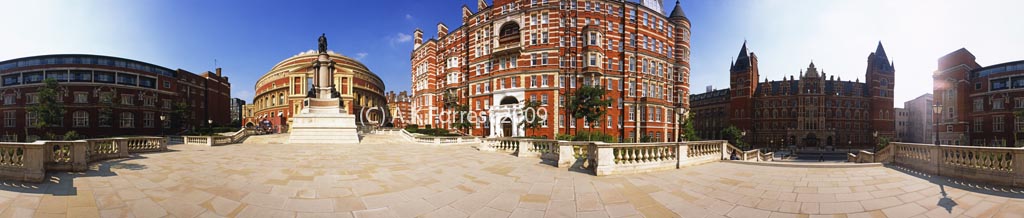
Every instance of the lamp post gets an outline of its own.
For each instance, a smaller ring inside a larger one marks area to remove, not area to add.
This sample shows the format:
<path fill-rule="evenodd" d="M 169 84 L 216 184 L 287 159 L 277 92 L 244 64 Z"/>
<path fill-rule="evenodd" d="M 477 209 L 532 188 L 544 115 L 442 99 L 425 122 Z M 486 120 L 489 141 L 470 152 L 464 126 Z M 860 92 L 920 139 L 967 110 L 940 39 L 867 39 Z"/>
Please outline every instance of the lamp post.
<path fill-rule="evenodd" d="M 874 162 L 877 155 L 877 151 L 879 146 L 877 142 L 878 132 L 879 131 L 874 131 L 872 135 L 873 135 L 873 140 L 875 141 L 875 145 L 873 147 L 873 155 L 872 162 Z"/>
<path fill-rule="evenodd" d="M 743 138 L 745 138 L 746 132 L 746 130 L 742 130 L 744 131 L 741 131 L 741 135 L 740 140 L 737 140 L 737 144 L 741 144 L 740 143 Z"/>
<path fill-rule="evenodd" d="M 212 123 L 214 122 L 211 120 L 206 120 L 208 121 L 208 125 L 207 126 L 209 130 L 210 133 L 213 134 Z"/>
<path fill-rule="evenodd" d="M 677 133 L 677 138 L 676 142 L 681 142 L 685 139 L 683 131 L 684 131 L 686 119 L 688 118 L 688 112 L 689 112 L 686 108 L 682 108 L 678 111 L 679 115 L 679 119 L 680 121 L 681 122 L 677 123 L 677 130 L 676 135 Z"/>
<path fill-rule="evenodd" d="M 936 169 L 937 171 L 936 176 L 941 176 L 941 168 L 942 158 L 939 139 L 939 131 L 938 127 L 939 123 L 939 118 L 941 115 L 942 110 L 942 106 L 937 104 L 933 106 L 933 112 L 935 113 L 934 120 L 935 118 L 934 124 L 935 122 L 935 141 L 936 149 L 938 149 L 939 156 L 936 160 L 936 165 L 937 165 Z"/>
<path fill-rule="evenodd" d="M 166 119 L 167 119 L 166 115 L 160 115 L 159 118 L 161 122 L 160 131 L 160 133 L 162 136 L 165 135 L 165 127 L 167 126 L 166 123 Z"/>

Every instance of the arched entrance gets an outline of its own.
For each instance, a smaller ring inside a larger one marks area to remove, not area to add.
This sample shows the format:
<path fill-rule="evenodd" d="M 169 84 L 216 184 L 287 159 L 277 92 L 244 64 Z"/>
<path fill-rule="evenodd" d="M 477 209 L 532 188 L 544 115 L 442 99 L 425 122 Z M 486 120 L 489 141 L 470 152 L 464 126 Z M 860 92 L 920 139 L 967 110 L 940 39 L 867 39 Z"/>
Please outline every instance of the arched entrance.
<path fill-rule="evenodd" d="M 804 143 L 803 143 L 805 147 L 817 147 L 820 145 L 820 141 L 814 133 L 808 133 L 804 139 L 803 140 Z"/>
<path fill-rule="evenodd" d="M 502 98 L 500 102 L 500 106 L 501 105 L 518 104 L 519 103 L 518 99 L 512 96 L 507 96 L 503 98 Z"/>
<path fill-rule="evenodd" d="M 510 118 L 506 117 L 501 121 L 502 131 L 502 137 L 512 137 L 513 135 L 512 131 L 513 129 L 512 121 Z"/>

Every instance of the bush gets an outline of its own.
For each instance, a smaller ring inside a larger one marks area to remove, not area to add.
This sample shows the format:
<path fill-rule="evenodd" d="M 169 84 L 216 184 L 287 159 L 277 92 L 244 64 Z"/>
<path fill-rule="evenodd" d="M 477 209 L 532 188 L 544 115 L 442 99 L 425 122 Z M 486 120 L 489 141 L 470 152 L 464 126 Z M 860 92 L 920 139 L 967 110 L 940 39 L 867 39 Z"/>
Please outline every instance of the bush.
<path fill-rule="evenodd" d="M 405 129 L 410 129 L 410 128 L 414 129 L 418 129 L 418 125 L 416 124 L 409 124 L 407 125 L 406 125 Z"/>
<path fill-rule="evenodd" d="M 85 137 L 76 133 L 78 132 L 74 131 L 69 131 L 65 133 L 63 137 L 64 140 L 76 140 L 84 138 Z"/>
<path fill-rule="evenodd" d="M 556 140 L 571 141 L 573 141 L 574 137 L 574 136 L 566 134 L 557 134 L 556 136 Z"/>

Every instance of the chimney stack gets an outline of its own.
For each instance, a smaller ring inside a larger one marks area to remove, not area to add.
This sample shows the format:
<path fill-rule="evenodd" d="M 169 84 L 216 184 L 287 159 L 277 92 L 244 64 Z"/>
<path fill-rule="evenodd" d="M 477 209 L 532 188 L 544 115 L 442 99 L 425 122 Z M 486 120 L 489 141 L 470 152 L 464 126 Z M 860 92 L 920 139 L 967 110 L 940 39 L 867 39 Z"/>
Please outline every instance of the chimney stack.
<path fill-rule="evenodd" d="M 423 43 L 423 31 L 417 28 L 414 32 L 414 49 L 416 49 L 422 45 Z"/>
<path fill-rule="evenodd" d="M 217 76 L 220 77 L 222 77 L 222 69 L 218 67 L 215 71 Z"/>

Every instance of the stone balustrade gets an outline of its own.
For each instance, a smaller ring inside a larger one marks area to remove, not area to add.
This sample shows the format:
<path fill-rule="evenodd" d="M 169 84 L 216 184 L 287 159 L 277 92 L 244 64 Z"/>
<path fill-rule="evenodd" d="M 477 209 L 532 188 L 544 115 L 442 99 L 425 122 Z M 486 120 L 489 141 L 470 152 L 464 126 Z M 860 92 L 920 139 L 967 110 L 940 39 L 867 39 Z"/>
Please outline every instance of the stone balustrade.
<path fill-rule="evenodd" d="M 584 169 L 591 170 L 597 175 L 607 175 L 629 173 L 638 173 L 670 169 L 719 161 L 729 159 L 730 150 L 737 149 L 724 141 L 707 141 L 652 143 L 613 143 L 560 141 L 540 139 L 514 138 L 483 138 L 478 150 L 507 153 L 520 157 L 539 157 L 543 162 L 552 164 L 560 168 L 579 166 Z M 742 161 L 772 161 L 773 153 L 763 153 L 759 150 L 744 151 L 740 150 L 736 152 L 743 156 Z"/>
<path fill-rule="evenodd" d="M 903 143 L 894 142 L 875 153 L 860 150 L 857 154 L 848 154 L 848 161 L 858 163 L 870 163 L 875 162 L 896 165 L 923 173 L 997 185 L 1024 187 L 1024 148 L 986 147 L 962 146 Z"/>
<path fill-rule="evenodd" d="M 67 171 L 79 172 L 88 170 L 88 164 L 92 162 L 117 158 L 126 158 L 135 153 L 167 151 L 167 139 L 159 137 L 131 137 L 129 138 L 114 138 L 92 139 L 72 141 L 39 141 L 31 143 L 12 143 L 6 142 L 0 143 L 0 179 L 30 182 L 41 182 L 45 180 L 46 170 Z"/>
<path fill-rule="evenodd" d="M 184 144 L 198 145 L 215 146 L 239 143 L 243 142 L 246 138 L 254 134 L 256 130 L 247 129 L 243 128 L 238 131 L 226 136 L 182 136 L 183 138 Z"/>
<path fill-rule="evenodd" d="M 378 130 L 379 133 L 384 134 L 398 134 L 407 140 L 422 144 L 443 145 L 454 144 L 477 143 L 481 143 L 480 138 L 472 136 L 432 136 L 414 135 L 403 129 L 396 132 L 392 130 Z"/>

